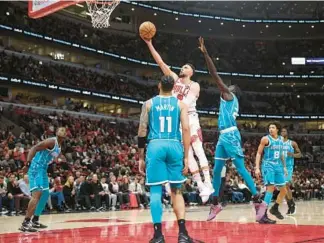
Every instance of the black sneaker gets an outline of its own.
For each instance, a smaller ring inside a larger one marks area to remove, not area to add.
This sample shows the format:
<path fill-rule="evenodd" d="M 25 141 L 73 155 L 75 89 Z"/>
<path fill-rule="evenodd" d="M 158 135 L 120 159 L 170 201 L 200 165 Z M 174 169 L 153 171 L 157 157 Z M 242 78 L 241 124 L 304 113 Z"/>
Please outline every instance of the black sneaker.
<path fill-rule="evenodd" d="M 26 223 L 24 222 L 19 229 L 20 231 L 25 232 L 29 232 L 34 233 L 32 232 L 37 232 L 39 231 L 31 226 L 33 225 L 29 222 L 30 223 Z"/>
<path fill-rule="evenodd" d="M 274 215 L 276 217 L 281 220 L 284 219 L 284 216 L 279 212 L 278 208 L 277 208 L 273 206 L 270 210 L 270 213 Z"/>
<path fill-rule="evenodd" d="M 149 243 L 165 243 L 165 240 L 163 235 L 157 238 L 155 238 L 155 237 L 150 240 Z"/>
<path fill-rule="evenodd" d="M 294 202 L 293 202 L 289 204 L 288 205 L 288 210 L 287 215 L 295 215 L 296 213 L 296 207 Z"/>
<path fill-rule="evenodd" d="M 261 218 L 262 219 L 257 222 L 260 224 L 276 224 L 276 221 L 269 218 L 268 217 L 266 212 L 265 215 Z"/>
<path fill-rule="evenodd" d="M 191 236 L 188 235 L 183 233 L 179 233 L 178 239 L 178 243 L 194 243 L 193 239 L 189 237 Z"/>
<path fill-rule="evenodd" d="M 36 222 L 31 221 L 33 222 L 31 223 L 33 228 L 42 229 L 48 228 L 47 227 L 47 226 L 40 223 L 38 222 L 40 221 L 34 221 Z"/>

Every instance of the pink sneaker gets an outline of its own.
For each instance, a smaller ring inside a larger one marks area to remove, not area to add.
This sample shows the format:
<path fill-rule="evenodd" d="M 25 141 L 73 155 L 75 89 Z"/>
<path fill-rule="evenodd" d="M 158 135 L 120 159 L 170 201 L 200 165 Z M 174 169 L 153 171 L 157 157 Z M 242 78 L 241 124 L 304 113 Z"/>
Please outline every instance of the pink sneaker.
<path fill-rule="evenodd" d="M 267 204 L 264 202 L 260 203 L 254 203 L 254 205 L 256 212 L 256 221 L 260 221 L 265 214 L 265 213 L 267 209 Z"/>
<path fill-rule="evenodd" d="M 210 212 L 208 216 L 207 221 L 210 221 L 214 219 L 217 215 L 217 214 L 221 212 L 223 208 L 220 204 L 216 205 L 212 205 L 210 209 Z"/>

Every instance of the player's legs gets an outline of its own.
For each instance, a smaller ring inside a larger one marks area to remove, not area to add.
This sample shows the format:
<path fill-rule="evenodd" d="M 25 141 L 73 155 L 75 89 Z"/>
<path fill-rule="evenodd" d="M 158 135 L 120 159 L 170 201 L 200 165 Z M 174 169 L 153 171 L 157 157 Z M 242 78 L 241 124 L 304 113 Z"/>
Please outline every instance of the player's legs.
<path fill-rule="evenodd" d="M 294 215 L 296 212 L 296 208 L 295 203 L 293 199 L 292 192 L 290 188 L 291 186 L 292 177 L 293 173 L 293 167 L 289 167 L 287 168 L 288 174 L 285 178 L 286 184 L 286 191 L 287 189 L 286 199 L 288 206 L 288 210 L 287 215 Z"/>
<path fill-rule="evenodd" d="M 216 147 L 214 164 L 213 175 L 213 188 L 214 186 L 213 200 L 212 202 L 213 204 L 210 209 L 209 215 L 207 219 L 208 221 L 213 220 L 222 209 L 222 207 L 219 203 L 219 195 L 221 184 L 221 173 L 224 167 L 225 163 L 229 158 L 226 152 L 224 147 L 220 141 L 219 140 Z"/>
<path fill-rule="evenodd" d="M 178 242 L 182 242 L 184 243 L 188 242 L 192 242 L 189 236 L 185 226 L 185 204 L 182 193 L 181 189 L 182 183 L 184 183 L 186 179 L 182 174 L 183 166 L 183 145 L 179 142 L 169 142 L 169 147 L 167 157 L 167 162 L 168 178 L 170 183 L 171 191 L 171 199 L 173 204 L 173 208 L 177 218 L 179 227 L 179 237 Z"/>
<path fill-rule="evenodd" d="M 279 219 L 285 219 L 279 211 L 279 206 L 282 202 L 287 193 L 285 180 L 284 171 L 282 167 L 277 165 L 275 169 L 275 185 L 280 188 L 280 192 L 275 203 L 271 209 L 270 208 L 270 213 L 274 215 Z"/>
<path fill-rule="evenodd" d="M 168 181 L 168 176 L 166 164 L 166 157 L 168 146 L 168 141 L 162 141 L 154 140 L 149 143 L 147 147 L 146 160 L 146 183 L 150 188 L 150 201 L 151 213 L 154 230 L 154 236 L 151 240 L 150 243 L 160 242 L 163 243 L 164 239 L 162 232 L 161 222 L 162 218 L 162 204 L 161 200 L 162 196 L 162 184 L 167 183 Z M 160 173 L 155 173 L 158 171 Z"/>
<path fill-rule="evenodd" d="M 154 236 L 152 240 L 149 242 L 160 242 L 158 241 L 164 242 L 164 238 L 162 232 L 162 224 L 161 226 L 163 212 L 161 199 L 162 197 L 162 185 L 153 185 L 155 186 L 150 186 L 150 208 L 152 219 L 152 220 L 154 227 Z"/>
<path fill-rule="evenodd" d="M 266 191 L 264 199 L 264 203 L 266 204 L 266 209 L 267 207 L 268 208 L 271 202 L 273 196 L 274 186 L 275 182 L 274 184 L 275 173 L 272 166 L 264 163 L 263 162 L 261 170 L 262 172 L 263 181 L 266 186 Z M 263 216 L 259 219 L 256 220 L 261 224 L 272 224 L 276 223 L 276 221 L 269 219 L 267 215 L 267 209 L 266 210 Z"/>
<path fill-rule="evenodd" d="M 194 151 L 194 152 L 198 158 L 201 169 L 204 175 L 204 179 L 205 185 L 211 190 L 211 194 L 213 192 L 213 188 L 212 187 L 208 161 L 204 151 L 203 144 L 202 132 L 201 129 L 198 116 L 199 115 L 195 114 L 189 116 L 190 129 L 191 139 L 191 144 Z"/>

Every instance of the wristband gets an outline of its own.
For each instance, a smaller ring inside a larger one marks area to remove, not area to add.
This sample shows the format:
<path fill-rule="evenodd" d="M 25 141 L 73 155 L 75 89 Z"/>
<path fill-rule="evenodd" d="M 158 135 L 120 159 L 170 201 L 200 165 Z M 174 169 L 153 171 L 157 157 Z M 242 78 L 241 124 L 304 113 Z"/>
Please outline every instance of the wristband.
<path fill-rule="evenodd" d="M 145 148 L 146 141 L 146 137 L 138 137 L 138 148 L 143 149 L 141 148 Z"/>

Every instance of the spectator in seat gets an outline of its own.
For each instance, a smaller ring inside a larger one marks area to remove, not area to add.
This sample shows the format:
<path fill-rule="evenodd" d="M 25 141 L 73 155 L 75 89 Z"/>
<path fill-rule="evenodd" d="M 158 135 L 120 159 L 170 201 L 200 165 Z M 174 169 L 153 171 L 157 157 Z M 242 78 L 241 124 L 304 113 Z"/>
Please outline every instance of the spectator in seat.
<path fill-rule="evenodd" d="M 0 214 L 7 213 L 8 216 L 13 216 L 14 204 L 14 199 L 12 194 L 7 192 L 7 185 L 4 180 L 4 177 L 2 176 L 0 176 Z M 2 206 L 5 201 L 7 201 L 9 204 L 9 212 L 3 210 Z"/>
<path fill-rule="evenodd" d="M 21 210 L 21 204 L 26 205 L 27 205 L 26 202 L 28 203 L 29 202 L 29 198 L 24 197 L 24 195 L 20 189 L 18 182 L 14 174 L 12 174 L 11 176 L 10 174 L 8 185 L 7 183 L 8 196 L 9 194 L 13 195 L 14 200 L 15 204 L 15 211 L 17 216 L 20 215 L 22 215 L 23 212 Z"/>
<path fill-rule="evenodd" d="M 68 207 L 74 210 L 75 208 L 75 196 L 76 194 L 74 186 L 74 178 L 73 176 L 69 176 L 68 179 L 65 184 L 63 188 L 63 193 L 66 204 Z"/>
<path fill-rule="evenodd" d="M 80 195 L 80 190 L 81 186 L 84 182 L 85 181 L 85 177 L 80 175 L 80 177 L 79 178 L 75 180 L 74 184 L 75 192 L 76 192 L 75 201 L 77 209 L 80 209 L 81 205 L 80 205 L 82 201 Z"/>
<path fill-rule="evenodd" d="M 53 186 L 50 190 L 50 195 L 52 200 L 53 198 L 57 199 L 58 206 L 58 210 L 60 211 L 64 211 L 65 202 L 63 192 L 63 186 L 62 186 L 60 177 L 56 177 L 54 180 Z"/>
<path fill-rule="evenodd" d="M 245 202 L 250 202 L 251 200 L 252 195 L 250 191 L 246 185 L 244 183 L 242 179 L 241 178 L 238 182 L 238 187 L 241 193 L 242 191 L 243 195 L 243 196 L 245 200 Z"/>
<path fill-rule="evenodd" d="M 119 184 L 117 183 L 115 175 L 111 176 L 111 181 L 109 185 L 109 190 L 111 193 L 116 195 L 118 199 L 119 205 L 120 203 L 120 208 L 124 208 L 126 205 L 126 203 L 129 203 L 129 199 L 128 194 L 127 192 L 127 196 L 123 193 L 119 191 Z"/>
<path fill-rule="evenodd" d="M 145 192 L 142 191 L 142 186 L 141 186 L 137 177 L 136 176 L 134 180 L 129 186 L 129 191 L 134 194 L 136 195 L 137 201 L 141 208 L 147 207 L 148 205 L 148 199 L 145 193 Z"/>
<path fill-rule="evenodd" d="M 81 183 L 80 190 L 80 197 L 81 205 L 86 207 L 87 211 L 88 210 L 92 209 L 91 204 L 90 196 L 92 192 L 92 184 L 91 186 L 92 177 L 89 176 L 85 181 Z"/>
<path fill-rule="evenodd" d="M 99 182 L 97 174 L 94 174 L 92 178 L 91 187 L 92 185 L 92 193 L 90 194 L 90 198 L 94 200 L 96 210 L 98 211 L 102 210 L 102 200 L 103 198 L 108 205 L 109 203 L 109 195 L 106 195 L 103 188 L 101 184 L 101 182 Z"/>
<path fill-rule="evenodd" d="M 108 203 L 106 200 L 106 209 L 108 210 L 110 209 L 114 211 L 116 210 L 117 196 L 111 192 L 110 193 L 109 186 L 106 182 L 106 178 L 104 177 L 103 177 L 101 179 L 101 184 L 103 188 L 106 198 L 107 200 L 108 198 Z"/>

